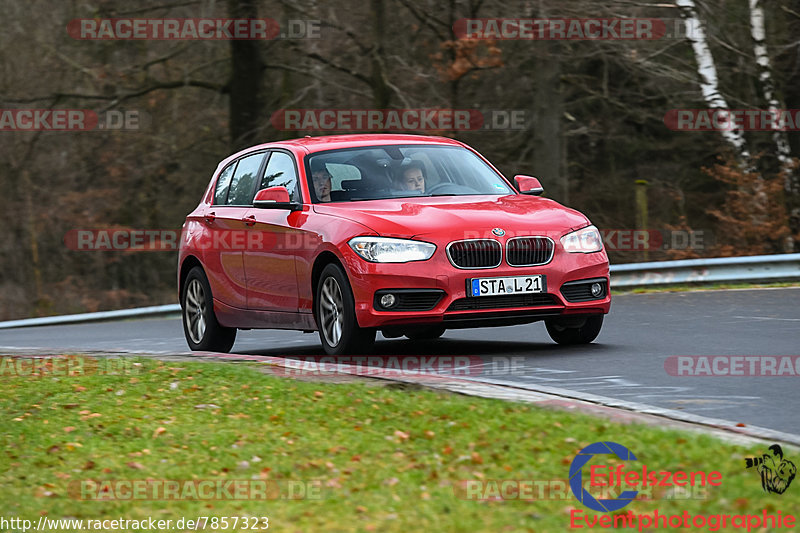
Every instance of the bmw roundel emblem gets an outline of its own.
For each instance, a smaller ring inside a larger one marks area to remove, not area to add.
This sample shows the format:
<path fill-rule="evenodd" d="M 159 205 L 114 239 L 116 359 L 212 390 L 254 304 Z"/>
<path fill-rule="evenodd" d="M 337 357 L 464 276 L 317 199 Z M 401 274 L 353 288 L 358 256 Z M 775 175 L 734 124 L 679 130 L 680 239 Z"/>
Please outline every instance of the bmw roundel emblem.
<path fill-rule="evenodd" d="M 505 231 L 503 229 L 499 228 L 494 228 L 492 231 L 492 233 L 496 236 L 500 237 L 505 235 Z"/>

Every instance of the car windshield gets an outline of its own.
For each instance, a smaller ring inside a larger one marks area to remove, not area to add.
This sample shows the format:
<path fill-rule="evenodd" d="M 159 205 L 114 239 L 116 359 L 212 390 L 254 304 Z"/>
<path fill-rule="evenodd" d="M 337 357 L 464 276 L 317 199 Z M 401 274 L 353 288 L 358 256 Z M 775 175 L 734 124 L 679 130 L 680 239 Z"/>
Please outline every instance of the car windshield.
<path fill-rule="evenodd" d="M 502 177 L 473 152 L 461 147 L 422 145 L 401 146 L 394 145 L 334 150 L 313 154 L 306 159 L 306 173 L 314 202 L 340 202 L 379 199 L 442 196 L 488 195 L 507 195 L 516 193 Z"/>

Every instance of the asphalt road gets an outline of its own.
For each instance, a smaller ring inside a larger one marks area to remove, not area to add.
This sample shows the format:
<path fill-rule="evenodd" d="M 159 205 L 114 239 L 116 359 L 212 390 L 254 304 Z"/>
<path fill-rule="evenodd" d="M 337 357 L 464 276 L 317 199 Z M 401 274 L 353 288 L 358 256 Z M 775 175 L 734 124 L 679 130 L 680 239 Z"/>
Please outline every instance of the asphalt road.
<path fill-rule="evenodd" d="M 654 406 L 800 435 L 800 377 L 675 377 L 665 372 L 665 360 L 672 355 L 800 355 L 800 288 L 777 289 L 670 293 L 615 296 L 600 336 L 594 344 L 578 347 L 561 347 L 551 342 L 542 323 L 511 327 L 448 331 L 440 341 L 378 340 L 374 352 L 379 355 L 472 355 L 475 364 L 470 374 L 477 379 L 512 383 L 517 386 L 542 385 Z M 188 352 L 179 318 L 171 318 L 0 330 L 0 351 L 7 353 L 20 349 L 137 351 L 163 353 Z M 267 330 L 240 332 L 233 350 L 238 353 L 296 357 L 322 354 L 316 334 Z"/>

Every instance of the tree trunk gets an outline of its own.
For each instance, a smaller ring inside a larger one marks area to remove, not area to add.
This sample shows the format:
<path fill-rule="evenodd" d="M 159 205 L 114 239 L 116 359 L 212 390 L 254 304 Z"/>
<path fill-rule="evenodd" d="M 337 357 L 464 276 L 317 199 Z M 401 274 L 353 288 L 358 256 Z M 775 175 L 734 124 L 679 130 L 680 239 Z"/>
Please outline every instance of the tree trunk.
<path fill-rule="evenodd" d="M 229 127 L 232 149 L 238 150 L 258 143 L 261 129 L 265 120 L 263 106 L 263 100 L 260 95 L 263 73 L 263 65 L 259 53 L 259 40 L 231 40 L 231 78 L 229 82 Z M 257 4 L 255 0 L 228 0 L 228 10 L 230 18 L 258 18 Z"/>
<path fill-rule="evenodd" d="M 725 110 L 730 109 L 728 103 L 719 90 L 718 83 L 718 76 L 715 62 L 710 50 L 704 28 L 700 21 L 694 0 L 677 0 L 677 4 L 681 10 L 681 15 L 687 23 L 687 27 L 693 28 L 692 35 L 686 35 L 692 46 L 697 63 L 697 73 L 700 79 L 700 87 L 704 98 L 709 108 Z M 749 166 L 750 155 L 745 145 L 745 138 L 741 132 L 732 130 L 722 130 L 721 134 L 726 141 L 731 144 L 740 160 L 745 166 Z"/>
<path fill-rule="evenodd" d="M 533 154 L 532 168 L 535 175 L 547 183 L 553 184 L 554 195 L 560 202 L 569 202 L 568 179 L 562 167 L 563 155 L 563 138 L 561 124 L 563 113 L 563 101 L 560 83 L 561 72 L 559 43 L 551 41 L 547 43 L 547 55 L 537 57 L 534 62 L 533 78 L 535 85 L 533 89 L 533 118 L 532 122 Z"/>
<path fill-rule="evenodd" d="M 374 46 L 373 44 L 371 63 L 371 82 L 374 101 L 376 109 L 386 109 L 390 106 L 391 90 L 387 82 L 385 68 L 385 39 L 387 31 L 385 23 L 385 17 L 384 0 L 371 0 L 370 7 L 374 25 L 373 30 Z"/>
<path fill-rule="evenodd" d="M 769 111 L 776 117 L 778 110 L 784 107 L 775 94 L 775 88 L 771 70 L 771 63 L 766 44 L 765 16 L 760 0 L 749 0 L 751 34 L 754 42 L 754 53 L 759 74 L 759 79 L 764 99 L 767 103 Z M 784 181 L 785 200 L 790 228 L 792 235 L 800 233 L 800 177 L 791 156 L 791 149 L 786 131 L 781 131 L 778 122 L 774 121 L 772 125 L 777 158 L 781 175 Z M 785 247 L 787 252 L 795 251 L 797 244 L 790 235 Z"/>

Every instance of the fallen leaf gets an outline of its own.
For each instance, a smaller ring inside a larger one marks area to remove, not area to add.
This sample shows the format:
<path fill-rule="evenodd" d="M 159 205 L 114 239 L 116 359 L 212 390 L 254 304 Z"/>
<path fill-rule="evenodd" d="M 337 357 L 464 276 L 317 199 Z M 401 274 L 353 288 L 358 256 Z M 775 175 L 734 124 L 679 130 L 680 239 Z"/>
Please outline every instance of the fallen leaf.
<path fill-rule="evenodd" d="M 394 435 L 398 437 L 402 441 L 408 440 L 411 436 L 407 433 L 399 430 L 394 431 Z"/>
<path fill-rule="evenodd" d="M 131 467 L 129 468 L 140 470 L 145 468 L 144 465 L 138 462 L 130 462 L 125 464 L 127 465 L 125 466 Z"/>
<path fill-rule="evenodd" d="M 158 438 L 157 437 L 167 431 L 165 427 L 158 427 L 153 433 L 152 437 L 154 438 Z"/>

